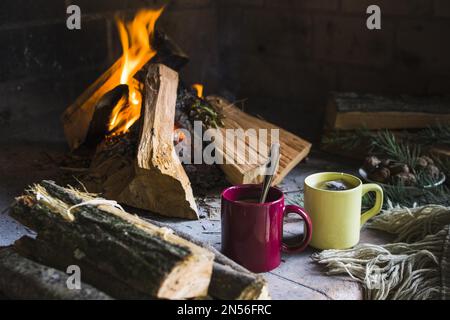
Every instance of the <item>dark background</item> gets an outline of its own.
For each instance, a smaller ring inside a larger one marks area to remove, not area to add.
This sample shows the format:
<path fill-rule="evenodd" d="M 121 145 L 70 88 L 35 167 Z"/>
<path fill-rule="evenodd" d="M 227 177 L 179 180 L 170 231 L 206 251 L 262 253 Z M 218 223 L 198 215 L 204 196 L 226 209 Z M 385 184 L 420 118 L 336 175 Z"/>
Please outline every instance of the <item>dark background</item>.
<path fill-rule="evenodd" d="M 60 141 L 64 139 L 59 119 L 62 112 L 77 96 L 122 54 L 113 17 L 119 13 L 130 16 L 140 7 L 168 4 L 159 24 L 190 56 L 191 61 L 181 74 L 186 83 L 200 82 L 205 84 L 206 92 L 224 94 L 238 100 L 245 99 L 246 110 L 315 141 L 321 131 L 323 114 L 329 90 L 381 93 L 405 93 L 421 95 L 450 93 L 450 1 L 446 0 L 218 0 L 151 1 L 137 0 L 1 0 L 0 6 L 0 140 Z M 366 27 L 366 7 L 371 4 L 378 4 L 382 10 L 382 31 L 369 31 Z M 82 30 L 71 31 L 66 28 L 66 7 L 71 4 L 80 5 L 82 13 Z"/>

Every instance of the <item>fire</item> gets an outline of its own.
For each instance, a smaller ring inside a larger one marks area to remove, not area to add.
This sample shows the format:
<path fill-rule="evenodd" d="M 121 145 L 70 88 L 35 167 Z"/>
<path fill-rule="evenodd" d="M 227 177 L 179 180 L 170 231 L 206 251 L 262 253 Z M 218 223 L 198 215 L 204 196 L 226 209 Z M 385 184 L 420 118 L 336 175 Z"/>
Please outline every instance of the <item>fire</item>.
<path fill-rule="evenodd" d="M 157 52 L 151 45 L 150 41 L 153 37 L 156 22 L 162 13 L 163 8 L 156 10 L 143 10 L 139 11 L 131 22 L 126 23 L 122 20 L 117 20 L 117 25 L 123 50 L 122 63 L 122 68 L 120 80 L 120 84 L 127 84 L 129 88 L 128 103 L 124 104 L 119 104 L 114 107 L 110 120 L 109 127 L 109 132 L 116 134 L 126 133 L 133 124 L 139 119 L 141 111 L 142 97 L 140 90 L 141 84 L 133 78 L 134 73 L 142 61 L 148 61 L 155 56 Z"/>
<path fill-rule="evenodd" d="M 197 84 L 193 84 L 192 87 L 195 91 L 196 89 L 197 95 L 199 98 L 203 98 L 203 94 L 204 86 L 201 84 L 195 83 Z"/>
<path fill-rule="evenodd" d="M 176 144 L 180 143 L 184 141 L 186 137 L 184 133 L 179 129 L 183 129 L 182 128 L 178 123 L 175 123 L 174 126 L 174 144 Z"/>
<path fill-rule="evenodd" d="M 123 99 L 120 100 L 113 109 L 110 120 L 109 127 L 109 131 L 114 135 L 128 132 L 129 128 L 139 119 L 141 111 L 141 100 L 142 102 L 141 87 L 140 89 L 141 83 L 133 78 L 131 82 L 128 86 L 129 90 L 128 101 L 123 101 Z"/>

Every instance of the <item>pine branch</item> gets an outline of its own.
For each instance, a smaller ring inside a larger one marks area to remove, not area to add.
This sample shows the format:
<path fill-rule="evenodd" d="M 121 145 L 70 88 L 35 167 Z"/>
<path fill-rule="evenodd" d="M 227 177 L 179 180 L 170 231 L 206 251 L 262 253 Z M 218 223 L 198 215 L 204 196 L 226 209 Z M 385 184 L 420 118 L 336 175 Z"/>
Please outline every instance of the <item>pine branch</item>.
<path fill-rule="evenodd" d="M 433 145 L 437 144 L 450 146 L 450 124 L 441 125 L 443 124 L 439 124 L 436 126 L 427 128 L 418 132 L 415 138 L 416 143 L 423 145 Z"/>
<path fill-rule="evenodd" d="M 376 133 L 378 134 L 373 135 L 371 145 L 371 151 L 374 153 L 389 156 L 392 160 L 407 164 L 411 168 L 415 168 L 417 163 L 417 158 L 421 157 L 421 148 L 419 145 L 411 144 L 406 143 L 402 141 L 398 141 L 394 134 L 387 130 Z"/>

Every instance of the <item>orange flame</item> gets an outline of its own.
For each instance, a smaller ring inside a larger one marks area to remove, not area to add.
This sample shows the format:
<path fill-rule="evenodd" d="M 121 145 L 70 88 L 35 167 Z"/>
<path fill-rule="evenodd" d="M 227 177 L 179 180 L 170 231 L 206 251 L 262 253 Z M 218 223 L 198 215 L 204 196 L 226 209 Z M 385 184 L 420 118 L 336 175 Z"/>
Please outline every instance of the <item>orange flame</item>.
<path fill-rule="evenodd" d="M 126 133 L 135 122 L 139 119 L 141 112 L 141 103 L 142 99 L 141 88 L 140 89 L 141 83 L 133 78 L 131 82 L 128 86 L 129 92 L 128 101 L 119 101 L 113 109 L 112 112 L 109 125 L 109 130 L 112 135 L 117 135 L 122 133 Z"/>
<path fill-rule="evenodd" d="M 150 39 L 153 38 L 156 22 L 162 13 L 163 8 L 156 10 L 142 10 L 138 12 L 132 21 L 126 24 L 121 19 L 117 20 L 117 24 L 123 51 L 121 76 L 120 83 L 128 85 L 129 89 L 128 104 L 119 104 L 114 107 L 110 120 L 109 127 L 109 132 L 116 134 L 126 133 L 133 124 L 139 119 L 141 110 L 142 98 L 140 90 L 140 83 L 133 78 L 134 74 L 142 63 L 148 61 L 156 55 L 156 50 L 151 46 Z"/>
<path fill-rule="evenodd" d="M 185 140 L 186 137 L 183 131 L 181 131 L 182 127 L 177 123 L 175 123 L 174 126 L 174 139 L 173 139 L 175 144 L 177 144 Z"/>
<path fill-rule="evenodd" d="M 195 91 L 196 89 L 197 95 L 199 98 L 203 98 L 203 94 L 204 86 L 201 84 L 195 83 L 197 84 L 193 84 L 192 87 Z"/>

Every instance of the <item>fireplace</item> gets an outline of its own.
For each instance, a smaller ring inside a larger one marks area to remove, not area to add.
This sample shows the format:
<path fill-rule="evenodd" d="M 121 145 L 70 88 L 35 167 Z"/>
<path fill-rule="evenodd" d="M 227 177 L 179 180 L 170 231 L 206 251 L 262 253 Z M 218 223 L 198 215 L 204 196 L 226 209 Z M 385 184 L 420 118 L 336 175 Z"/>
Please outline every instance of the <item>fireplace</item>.
<path fill-rule="evenodd" d="M 336 0 L 269 1 L 265 0 L 205 0 L 163 1 L 151 0 L 99 1 L 67 0 L 60 3 L 36 0 L 24 7 L 18 1 L 5 1 L 0 6 L 0 38 L 4 48 L 0 65 L 0 140 L 3 152 L 0 162 L 5 179 L 0 189 L 0 210 L 7 209 L 12 199 L 28 185 L 44 179 L 51 179 L 62 185 L 70 185 L 84 192 L 79 199 L 96 202 L 103 196 L 115 209 L 119 207 L 162 224 L 164 228 L 154 232 L 165 240 L 167 227 L 212 246 L 214 251 L 220 247 L 220 192 L 229 185 L 261 184 L 273 161 L 271 148 L 280 145 L 281 155 L 273 181 L 287 196 L 303 194 L 303 182 L 306 175 L 320 171 L 345 171 L 384 183 L 396 179 L 413 185 L 417 178 L 404 163 L 395 166 L 386 158 L 370 158 L 373 172 L 361 171 L 367 145 L 350 146 L 332 134 L 337 132 L 365 138 L 366 130 L 392 130 L 394 138 L 401 139 L 404 129 L 431 146 L 426 152 L 448 158 L 448 141 L 442 146 L 426 128 L 439 121 L 445 131 L 450 121 L 450 63 L 450 46 L 446 38 L 450 31 L 450 7 L 446 1 L 380 1 L 382 24 L 380 30 L 369 30 L 366 25 L 370 1 Z M 286 298 L 279 290 L 285 287 L 297 298 L 303 297 L 296 283 L 302 284 L 309 297 L 332 298 L 361 298 L 360 286 L 347 285 L 344 280 L 324 280 L 315 269 L 303 279 L 291 268 L 297 263 L 309 269 L 307 254 L 284 260 L 279 270 L 269 274 L 267 283 L 258 277 L 245 278 L 259 286 L 255 296 L 266 297 L 266 284 L 275 289 L 271 296 Z M 213 159 L 244 158 L 243 163 L 209 163 L 195 154 L 196 128 L 203 134 L 210 129 L 222 134 L 223 141 L 214 136 L 197 143 L 202 149 L 214 143 Z M 242 153 L 228 147 L 227 130 L 252 130 L 241 142 L 247 146 L 253 137 L 261 138 L 261 130 L 268 132 L 269 140 Z M 6 216 L 0 218 L 0 246 L 12 244 L 18 237 L 33 233 Z M 427 155 L 422 168 L 448 186 L 449 162 L 433 162 Z M 77 4 L 81 11 L 81 30 L 68 30 L 66 7 Z M 297 219 L 288 217 L 284 236 L 298 238 Z M 179 296 L 168 289 L 160 297 L 197 297 L 208 286 L 185 296 Z M 71 194 L 72 189 L 61 189 L 52 182 L 42 183 L 57 196 L 59 191 Z M 188 145 L 191 161 L 183 162 L 188 149 L 177 149 L 181 145 Z M 378 238 L 367 232 L 362 239 L 378 242 Z M 330 140 L 337 143 L 339 148 L 322 144 Z M 39 187 L 34 186 L 35 199 L 40 198 Z M 226 293 L 222 298 L 237 298 Z M 237 267 L 238 274 L 248 272 Z"/>

